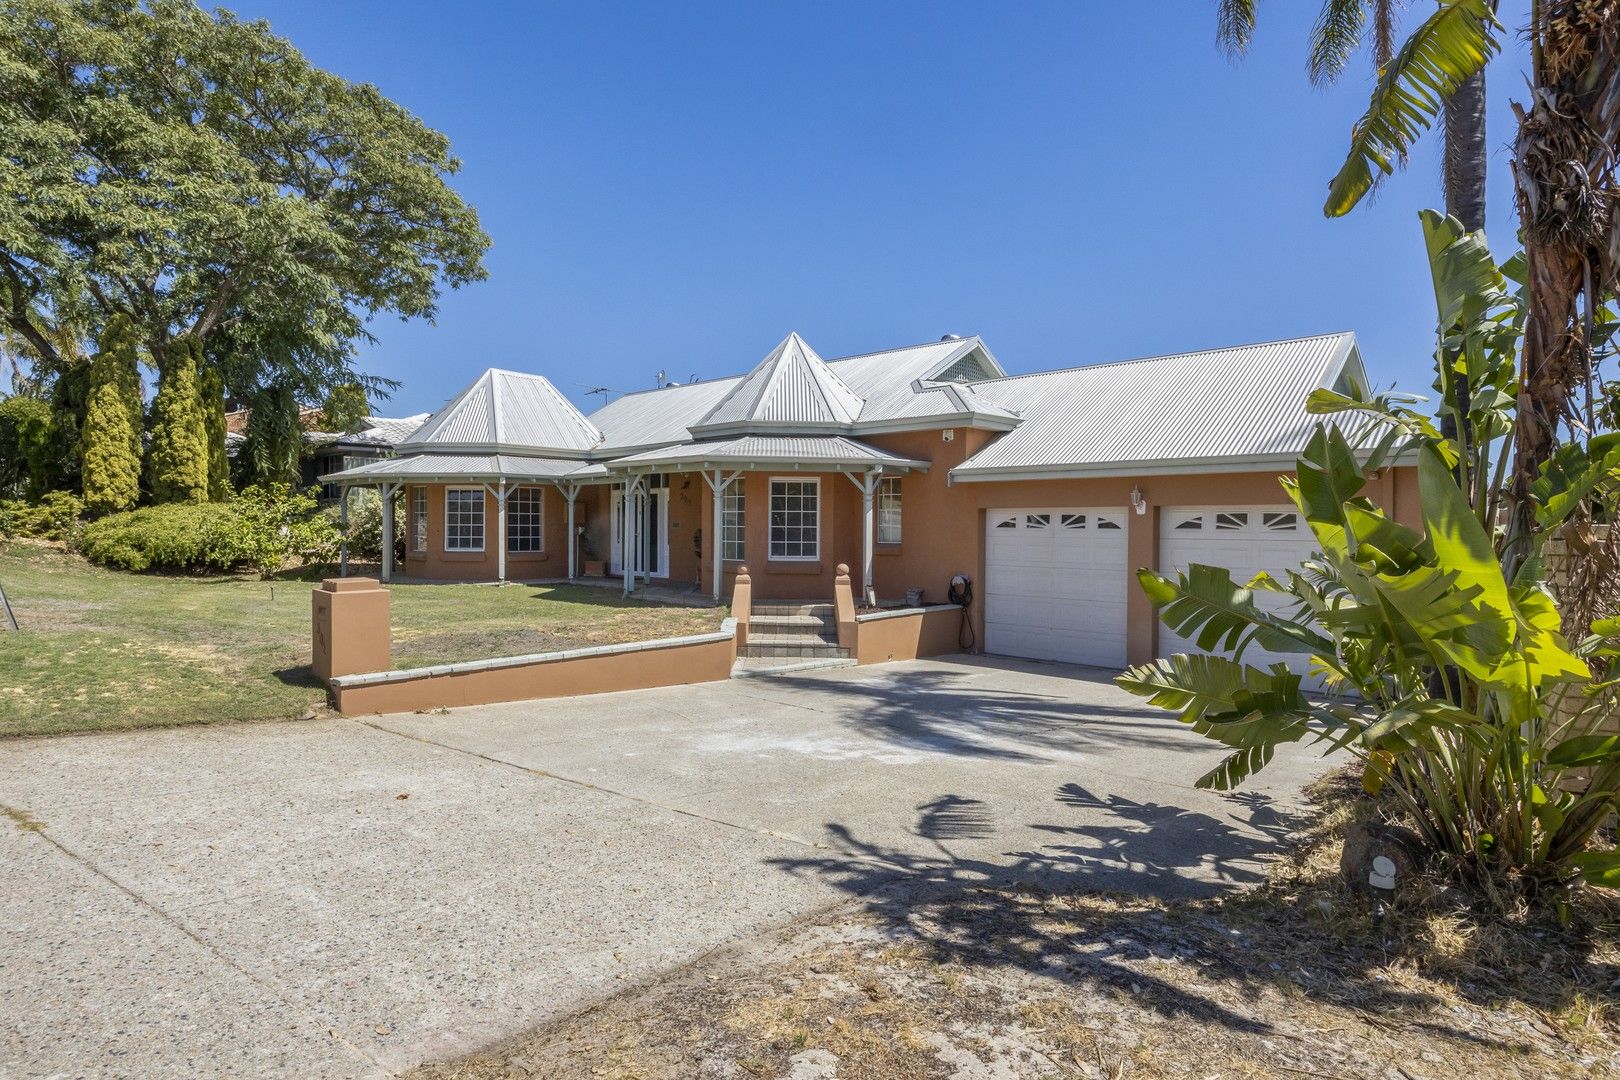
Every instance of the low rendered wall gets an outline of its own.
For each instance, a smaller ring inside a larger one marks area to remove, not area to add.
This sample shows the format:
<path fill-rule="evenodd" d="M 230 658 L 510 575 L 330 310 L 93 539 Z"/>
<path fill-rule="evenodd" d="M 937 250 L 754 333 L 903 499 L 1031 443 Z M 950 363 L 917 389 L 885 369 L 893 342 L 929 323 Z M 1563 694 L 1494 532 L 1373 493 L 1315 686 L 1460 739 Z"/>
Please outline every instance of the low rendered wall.
<path fill-rule="evenodd" d="M 906 660 L 961 652 L 959 637 L 963 610 L 953 604 L 864 614 L 855 617 L 855 658 L 860 665 Z"/>
<path fill-rule="evenodd" d="M 334 708 L 346 714 L 386 713 L 568 696 L 724 680 L 729 678 L 736 655 L 736 637 L 730 628 L 722 632 L 544 654 L 511 657 L 424 668 L 336 676 L 328 682 Z"/>

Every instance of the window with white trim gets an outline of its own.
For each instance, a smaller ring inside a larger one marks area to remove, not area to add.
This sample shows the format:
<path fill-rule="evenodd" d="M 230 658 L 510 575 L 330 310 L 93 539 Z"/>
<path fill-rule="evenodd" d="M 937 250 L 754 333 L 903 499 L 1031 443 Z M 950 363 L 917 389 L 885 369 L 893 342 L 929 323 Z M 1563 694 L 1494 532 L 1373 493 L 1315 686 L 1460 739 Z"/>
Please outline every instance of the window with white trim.
<path fill-rule="evenodd" d="M 427 488 L 418 486 L 411 489 L 411 551 L 417 553 L 425 553 L 427 549 L 428 519 Z"/>
<path fill-rule="evenodd" d="M 901 482 L 899 476 L 886 476 L 879 479 L 876 495 L 876 542 L 882 544 L 900 544 L 902 535 L 902 507 Z"/>
<path fill-rule="evenodd" d="M 721 499 L 722 555 L 724 560 L 739 561 L 744 560 L 745 514 L 745 486 L 742 479 L 738 478 L 725 486 Z"/>
<path fill-rule="evenodd" d="M 785 560 L 816 560 L 819 556 L 819 479 L 790 479 L 770 480 L 769 558 Z"/>
<path fill-rule="evenodd" d="M 485 519 L 484 490 L 480 488 L 447 488 L 445 496 L 445 532 L 444 547 L 446 551 L 483 552 L 485 544 Z"/>
<path fill-rule="evenodd" d="M 544 550 L 543 529 L 543 489 L 535 486 L 513 488 L 507 495 L 507 548 L 510 553 L 536 553 Z"/>

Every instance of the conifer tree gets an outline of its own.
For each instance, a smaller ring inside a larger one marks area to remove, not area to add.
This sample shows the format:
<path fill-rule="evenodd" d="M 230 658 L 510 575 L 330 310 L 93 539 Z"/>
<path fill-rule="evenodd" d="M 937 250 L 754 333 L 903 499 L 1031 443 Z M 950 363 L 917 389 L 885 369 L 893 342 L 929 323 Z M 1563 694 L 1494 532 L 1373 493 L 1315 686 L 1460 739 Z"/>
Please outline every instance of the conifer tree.
<path fill-rule="evenodd" d="M 159 388 L 153 407 L 152 440 L 148 461 L 154 502 L 206 502 L 209 494 L 209 468 L 207 440 L 198 387 L 198 342 L 188 335 L 170 343 L 161 365 Z"/>
<path fill-rule="evenodd" d="M 219 502 L 226 501 L 230 496 L 229 471 L 225 438 L 225 408 L 223 378 L 217 368 L 208 365 L 199 372 L 198 387 L 207 445 L 208 469 L 208 501 Z"/>
<path fill-rule="evenodd" d="M 130 509 L 139 498 L 141 409 L 134 330 L 124 318 L 111 319 L 103 335 L 102 347 L 92 360 L 86 414 L 81 434 L 83 459 L 82 474 L 84 501 L 91 512 L 104 513 Z"/>

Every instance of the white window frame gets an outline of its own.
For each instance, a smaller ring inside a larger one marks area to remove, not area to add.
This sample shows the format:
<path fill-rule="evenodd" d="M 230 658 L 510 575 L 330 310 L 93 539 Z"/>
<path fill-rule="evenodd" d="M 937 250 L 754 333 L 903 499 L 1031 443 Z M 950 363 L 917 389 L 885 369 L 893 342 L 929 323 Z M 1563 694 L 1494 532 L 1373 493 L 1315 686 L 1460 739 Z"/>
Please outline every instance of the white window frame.
<path fill-rule="evenodd" d="M 778 476 L 769 478 L 768 498 L 767 547 L 768 561 L 781 562 L 814 562 L 819 560 L 820 524 L 820 501 L 821 485 L 819 477 L 793 476 Z M 775 507 L 777 495 L 775 489 L 778 484 L 791 484 L 808 485 L 814 495 L 814 549 L 811 554 L 777 555 L 774 528 Z"/>
<path fill-rule="evenodd" d="M 411 490 L 411 516 L 410 520 L 411 536 L 411 552 L 415 554 L 425 554 L 428 547 L 428 495 L 426 486 L 413 486 Z"/>
<path fill-rule="evenodd" d="M 521 555 L 541 554 L 545 552 L 545 531 L 544 488 L 539 485 L 523 485 L 512 488 L 507 495 L 507 549 L 509 553 Z M 520 520 L 526 513 L 518 510 L 515 500 L 521 499 L 524 493 L 532 493 L 534 501 L 533 521 L 532 526 L 537 546 L 531 548 L 516 546 L 514 531 L 525 523 Z"/>
<path fill-rule="evenodd" d="M 721 554 L 724 561 L 740 562 L 745 559 L 746 537 L 746 487 L 743 478 L 739 477 L 723 487 L 721 498 Z"/>
<path fill-rule="evenodd" d="M 483 487 L 446 487 L 445 492 L 443 549 L 447 553 L 484 553 L 487 545 L 487 509 L 485 497 L 487 493 Z M 477 495 L 478 521 L 480 544 L 476 547 L 452 546 L 452 537 L 451 516 L 453 500 L 452 496 L 458 493 L 471 493 Z"/>
<path fill-rule="evenodd" d="M 880 476 L 874 496 L 874 503 L 876 523 L 875 530 L 875 543 L 885 545 L 900 545 L 902 541 L 903 499 L 900 476 Z M 886 514 L 890 520 L 886 521 Z"/>

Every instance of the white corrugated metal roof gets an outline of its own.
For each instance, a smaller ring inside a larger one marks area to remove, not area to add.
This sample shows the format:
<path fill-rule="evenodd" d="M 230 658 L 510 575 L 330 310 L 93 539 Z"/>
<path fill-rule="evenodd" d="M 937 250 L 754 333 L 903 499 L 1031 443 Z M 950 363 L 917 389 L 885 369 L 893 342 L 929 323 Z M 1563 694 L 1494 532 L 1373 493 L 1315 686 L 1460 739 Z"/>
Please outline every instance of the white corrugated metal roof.
<path fill-rule="evenodd" d="M 1020 474 L 1051 475 L 1141 471 L 1144 466 L 1171 467 L 1186 463 L 1261 461 L 1292 456 L 1304 447 L 1316 420 L 1304 410 L 1306 397 L 1313 390 L 1333 384 L 1350 364 L 1363 380 L 1353 333 L 1337 334 L 1149 358 L 976 382 L 971 387 L 983 399 L 1019 413 L 1022 422 L 951 471 L 956 480 L 992 480 Z"/>
<path fill-rule="evenodd" d="M 611 462 L 610 469 L 625 466 L 671 467 L 738 466 L 751 463 L 777 465 L 805 465 L 831 468 L 881 466 L 903 469 L 927 467 L 927 462 L 904 458 L 842 436 L 750 436 L 685 444 L 628 456 Z"/>
<path fill-rule="evenodd" d="M 790 334 L 733 387 L 731 391 L 692 428 L 694 433 L 728 426 L 785 425 L 849 425 L 859 416 L 864 403 L 861 397 L 842 382 L 821 357 L 796 332 Z"/>
<path fill-rule="evenodd" d="M 603 466 L 588 464 L 577 459 L 564 459 L 505 454 L 465 454 L 421 453 L 380 460 L 323 476 L 320 481 L 330 483 L 377 482 L 389 480 L 442 481 L 479 481 L 503 478 L 511 480 L 576 480 L 606 476 Z"/>
<path fill-rule="evenodd" d="M 742 378 L 735 376 L 706 382 L 681 384 L 623 395 L 589 415 L 589 419 L 603 434 L 603 441 L 597 449 L 597 454 L 667 445 L 690 439 L 689 427 L 712 409 Z"/>
<path fill-rule="evenodd" d="M 526 453 L 586 453 L 602 441 L 601 432 L 542 376 L 490 368 L 397 447 L 402 451 L 487 452 L 515 451 Z"/>

